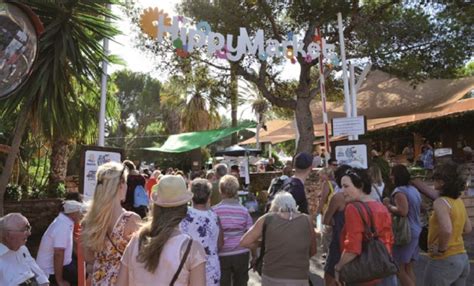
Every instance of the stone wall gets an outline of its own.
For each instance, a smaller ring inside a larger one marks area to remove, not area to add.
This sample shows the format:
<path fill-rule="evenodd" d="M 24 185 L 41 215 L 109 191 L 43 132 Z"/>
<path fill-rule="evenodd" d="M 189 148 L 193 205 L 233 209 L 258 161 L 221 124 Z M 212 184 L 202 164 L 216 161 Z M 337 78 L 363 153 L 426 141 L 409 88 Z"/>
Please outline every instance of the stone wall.
<path fill-rule="evenodd" d="M 14 212 L 18 212 L 25 216 L 29 221 L 29 222 L 32 227 L 32 234 L 28 240 L 27 246 L 34 257 L 35 256 L 42 236 L 49 225 L 59 213 L 59 209 L 61 205 L 61 199 L 37 199 L 35 200 L 9 201 L 5 202 L 4 208 L 5 214 Z"/>
<path fill-rule="evenodd" d="M 311 215 L 315 215 L 317 207 L 318 196 L 321 191 L 320 183 L 318 174 L 316 169 L 313 169 L 305 184 L 305 188 L 308 202 L 309 211 Z M 281 172 L 267 172 L 263 173 L 250 173 L 250 184 L 249 191 L 256 193 L 268 190 L 272 179 L 281 175 Z"/>

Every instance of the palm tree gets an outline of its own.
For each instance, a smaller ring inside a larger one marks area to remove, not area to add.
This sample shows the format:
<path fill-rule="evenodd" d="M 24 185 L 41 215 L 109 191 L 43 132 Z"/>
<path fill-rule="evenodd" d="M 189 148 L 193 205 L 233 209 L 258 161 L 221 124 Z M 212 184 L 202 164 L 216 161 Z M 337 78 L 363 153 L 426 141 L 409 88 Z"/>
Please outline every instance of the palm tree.
<path fill-rule="evenodd" d="M 31 7 L 40 18 L 45 27 L 45 31 L 39 43 L 39 53 L 29 81 L 25 85 L 16 96 L 11 97 L 2 113 L 16 111 L 21 108 L 15 129 L 11 151 L 7 159 L 4 170 L 0 179 L 0 216 L 3 212 L 3 199 L 6 186 L 12 170 L 14 159 L 19 149 L 20 143 L 28 123 L 34 123 L 50 141 L 58 141 L 58 149 L 64 151 L 63 145 L 80 129 L 83 123 L 78 117 L 77 110 L 80 96 L 75 87 L 75 83 L 86 90 L 93 90 L 94 83 L 100 83 L 101 68 L 100 64 L 102 60 L 109 59 L 103 50 L 100 41 L 105 38 L 111 39 L 118 33 L 105 18 L 116 18 L 107 7 L 114 0 L 57 0 L 53 1 L 33 0 L 28 0 L 22 2 Z M 64 156 L 58 155 L 59 160 Z"/>

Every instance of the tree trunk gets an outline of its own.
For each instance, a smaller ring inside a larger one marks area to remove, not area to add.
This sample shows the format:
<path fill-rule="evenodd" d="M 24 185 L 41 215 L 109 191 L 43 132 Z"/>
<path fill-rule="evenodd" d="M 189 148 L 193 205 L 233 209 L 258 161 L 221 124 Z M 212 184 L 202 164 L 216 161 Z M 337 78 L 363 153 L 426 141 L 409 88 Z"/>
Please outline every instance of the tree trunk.
<path fill-rule="evenodd" d="M 65 183 L 67 172 L 67 166 L 69 155 L 69 143 L 67 139 L 61 138 L 56 138 L 52 145 L 52 152 L 50 158 L 50 171 L 48 179 L 49 184 L 48 185 L 48 189 L 52 194 L 56 189 L 60 183 Z"/>
<path fill-rule="evenodd" d="M 238 98 L 238 85 L 237 68 L 236 64 L 231 64 L 230 88 L 231 113 L 232 127 L 237 127 L 238 119 L 237 120 Z M 231 139 L 231 144 L 233 145 L 237 145 L 238 141 L 237 133 L 233 133 Z"/>
<path fill-rule="evenodd" d="M 10 150 L 7 157 L 3 171 L 0 177 L 0 216 L 3 216 L 4 212 L 4 196 L 8 182 L 12 173 L 16 157 L 18 155 L 21 142 L 23 136 L 29 121 L 29 113 L 35 97 L 31 95 L 27 101 L 23 106 L 19 114 L 16 124 L 13 138 Z"/>
<path fill-rule="evenodd" d="M 299 133 L 299 140 L 297 146 L 297 153 L 302 152 L 307 152 L 312 154 L 314 138 L 314 129 L 311 110 L 310 109 L 310 105 L 311 99 L 308 97 L 299 97 L 296 103 L 296 108 L 295 113 L 298 131 Z"/>

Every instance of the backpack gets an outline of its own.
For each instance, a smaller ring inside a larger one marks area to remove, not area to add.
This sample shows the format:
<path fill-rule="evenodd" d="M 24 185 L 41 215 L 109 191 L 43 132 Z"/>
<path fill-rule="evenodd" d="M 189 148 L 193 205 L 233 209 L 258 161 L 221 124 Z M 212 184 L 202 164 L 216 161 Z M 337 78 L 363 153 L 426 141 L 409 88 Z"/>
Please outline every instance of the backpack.
<path fill-rule="evenodd" d="M 271 204 L 274 198 L 279 192 L 284 191 L 288 192 L 292 186 L 292 182 L 290 181 L 289 183 L 285 184 L 286 181 L 291 179 L 290 178 L 284 179 L 280 177 L 273 180 L 271 185 L 269 194 L 268 195 L 267 202 L 265 206 L 265 214 L 269 211 Z"/>
<path fill-rule="evenodd" d="M 134 202 L 133 207 L 137 208 L 141 206 L 148 206 L 149 204 L 149 199 L 144 187 L 145 186 L 139 185 L 137 185 L 134 190 Z"/>

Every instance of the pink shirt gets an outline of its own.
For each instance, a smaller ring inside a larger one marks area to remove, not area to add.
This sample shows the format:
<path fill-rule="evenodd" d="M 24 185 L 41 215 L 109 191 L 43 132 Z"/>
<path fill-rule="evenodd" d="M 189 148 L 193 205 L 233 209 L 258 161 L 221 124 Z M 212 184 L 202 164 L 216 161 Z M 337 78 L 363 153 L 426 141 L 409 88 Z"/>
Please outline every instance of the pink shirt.
<path fill-rule="evenodd" d="M 245 253 L 249 251 L 247 248 L 243 248 L 239 246 L 241 238 L 252 225 L 253 221 L 247 209 L 241 205 L 238 199 L 223 199 L 220 203 L 213 207 L 213 209 L 218 216 L 223 230 L 224 238 L 224 244 L 218 255 L 221 256 L 227 256 Z"/>
<path fill-rule="evenodd" d="M 136 258 L 138 254 L 138 236 L 135 236 L 128 245 L 122 257 L 122 264 L 128 267 L 129 278 L 128 285 L 141 286 L 155 285 L 158 286 L 169 286 L 170 283 L 178 268 L 185 251 L 190 236 L 183 234 L 177 234 L 169 239 L 165 244 L 160 257 L 158 266 L 154 273 L 149 272 L 145 267 L 143 263 L 138 262 Z M 188 285 L 191 270 L 206 261 L 206 255 L 201 243 L 193 242 L 191 249 L 177 280 L 174 285 L 179 286 L 184 286 Z"/>

